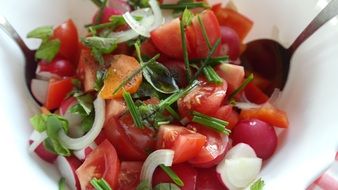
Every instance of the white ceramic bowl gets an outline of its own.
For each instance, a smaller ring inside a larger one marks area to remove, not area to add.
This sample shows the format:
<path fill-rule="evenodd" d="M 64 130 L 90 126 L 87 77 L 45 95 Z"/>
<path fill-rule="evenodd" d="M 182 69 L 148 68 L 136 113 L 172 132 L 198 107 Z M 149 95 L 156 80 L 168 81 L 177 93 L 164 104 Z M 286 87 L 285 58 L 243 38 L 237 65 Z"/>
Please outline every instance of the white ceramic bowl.
<path fill-rule="evenodd" d="M 282 95 L 280 106 L 288 112 L 291 128 L 281 133 L 278 150 L 272 158 L 264 164 L 262 175 L 268 190 L 289 189 L 295 190 L 304 189 L 331 163 L 338 148 L 338 126 L 337 122 L 338 106 L 338 36 L 337 17 L 324 26 L 299 48 L 293 58 L 288 81 Z M 36 109 L 32 107 L 31 100 L 25 89 L 23 73 L 23 56 L 19 49 L 4 33 L 0 31 L 0 85 L 1 89 L 0 98 L 0 149 L 1 189 L 32 189 L 36 190 L 57 189 L 57 182 L 60 176 L 53 166 L 40 160 L 36 156 L 29 154 L 27 142 L 31 129 L 28 119 L 35 113 Z M 235 3 L 240 11 L 256 23 L 246 42 L 258 38 L 270 38 L 279 40 L 284 46 L 289 46 L 296 37 L 329 0 L 254 0 L 236 0 Z M 0 0 L 0 14 L 6 16 L 22 37 L 37 26 L 59 24 L 71 16 L 80 27 L 89 22 L 95 8 L 88 0 L 60 0 L 56 1 L 48 0 L 21 0 L 17 1 L 5 0 Z M 37 47 L 37 41 L 25 40 L 31 48 Z"/>

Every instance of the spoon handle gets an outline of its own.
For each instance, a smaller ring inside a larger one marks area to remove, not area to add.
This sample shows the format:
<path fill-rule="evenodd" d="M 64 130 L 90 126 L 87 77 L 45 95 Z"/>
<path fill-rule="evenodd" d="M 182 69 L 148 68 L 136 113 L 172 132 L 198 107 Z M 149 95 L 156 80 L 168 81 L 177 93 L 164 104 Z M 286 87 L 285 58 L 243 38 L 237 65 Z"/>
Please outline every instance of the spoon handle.
<path fill-rule="evenodd" d="M 328 21 L 334 17 L 337 16 L 338 12 L 338 0 L 331 0 L 324 9 L 323 8 L 320 12 L 311 22 L 303 31 L 293 43 L 289 48 L 288 50 L 293 54 L 296 49 L 306 40 L 323 25 Z"/>
<path fill-rule="evenodd" d="M 27 46 L 19 35 L 13 27 L 4 16 L 0 15 L 0 29 L 1 29 L 6 32 L 9 36 L 10 37 L 16 42 L 25 55 L 26 57 L 31 55 L 32 53 L 32 52 Z"/>

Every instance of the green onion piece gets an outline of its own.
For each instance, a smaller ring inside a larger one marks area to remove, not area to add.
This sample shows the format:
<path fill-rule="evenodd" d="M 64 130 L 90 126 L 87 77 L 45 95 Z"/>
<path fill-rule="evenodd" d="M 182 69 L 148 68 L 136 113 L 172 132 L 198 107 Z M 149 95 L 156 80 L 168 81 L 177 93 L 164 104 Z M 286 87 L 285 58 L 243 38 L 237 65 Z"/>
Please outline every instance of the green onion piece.
<path fill-rule="evenodd" d="M 58 185 L 58 189 L 61 190 L 65 190 L 66 188 L 65 179 L 63 176 L 59 181 Z"/>
<path fill-rule="evenodd" d="M 212 56 L 219 45 L 221 41 L 221 40 L 222 39 L 218 38 L 215 43 L 212 47 L 210 51 L 209 50 L 208 55 L 206 59 L 202 62 L 202 66 L 197 71 L 192 79 L 192 80 L 196 80 L 197 78 L 203 70 L 203 68 L 207 66 L 209 63 L 211 56 Z"/>
<path fill-rule="evenodd" d="M 167 175 L 171 178 L 174 183 L 181 187 L 185 186 L 184 185 L 184 183 L 171 168 L 166 166 L 162 164 L 160 164 L 160 166 Z"/>
<path fill-rule="evenodd" d="M 192 3 L 187 3 L 171 4 L 164 4 L 160 5 L 160 8 L 163 9 L 169 9 L 180 10 L 184 10 L 185 8 L 189 9 L 201 7 L 202 8 L 211 8 L 208 5 L 202 2 L 190 2 Z"/>
<path fill-rule="evenodd" d="M 198 16 L 198 20 L 200 25 L 202 29 L 202 33 L 203 37 L 205 40 L 207 44 L 209 51 L 212 47 L 210 41 L 207 34 L 205 26 L 201 19 L 199 15 Z"/>
<path fill-rule="evenodd" d="M 206 115 L 205 115 L 201 113 L 193 111 L 193 117 L 192 121 L 203 125 L 209 127 L 214 130 L 218 132 L 219 132 L 223 133 L 227 135 L 230 133 L 230 130 L 226 129 L 226 127 L 229 123 L 220 119 Z"/>
<path fill-rule="evenodd" d="M 108 183 L 102 178 L 100 179 L 94 178 L 90 181 L 91 185 L 96 189 L 94 190 L 112 190 L 112 189 Z"/>
<path fill-rule="evenodd" d="M 191 79 L 191 70 L 189 64 L 189 60 L 186 42 L 186 37 L 184 28 L 183 23 L 184 22 L 180 21 L 180 28 L 182 44 L 183 52 L 183 56 L 186 70 L 187 74 L 187 80 L 190 81 Z"/>
<path fill-rule="evenodd" d="M 131 115 L 136 126 L 136 127 L 140 128 L 144 128 L 142 120 L 141 115 L 134 102 L 129 92 L 125 91 L 123 93 L 123 97 L 125 101 Z"/>
<path fill-rule="evenodd" d="M 171 105 L 172 104 L 192 90 L 198 83 L 197 79 L 196 81 L 195 79 L 189 86 L 182 90 L 180 90 L 180 91 L 173 94 L 168 97 L 160 102 L 159 104 L 159 108 L 161 109 Z"/>
<path fill-rule="evenodd" d="M 136 70 L 124 80 L 123 81 L 114 91 L 113 94 L 115 94 L 124 86 L 133 78 L 138 74 L 146 67 L 150 64 L 154 63 L 156 60 L 157 59 L 159 58 L 160 54 L 158 54 L 153 57 L 153 58 L 141 65 L 141 67 L 140 67 Z"/>
<path fill-rule="evenodd" d="M 174 118 L 179 121 L 180 119 L 180 117 L 178 113 L 170 106 L 166 106 L 165 108 L 173 117 Z"/>
<path fill-rule="evenodd" d="M 218 84 L 222 84 L 223 82 L 223 80 L 216 72 L 211 66 L 206 66 L 203 70 L 204 73 L 208 81 L 211 82 Z"/>
<path fill-rule="evenodd" d="M 228 61 L 229 57 L 228 59 L 228 56 L 222 56 L 218 57 L 213 57 L 209 59 L 209 63 L 212 64 L 210 63 L 214 63 L 215 66 L 217 63 L 221 63 L 223 61 Z M 203 58 L 201 59 L 194 59 L 190 60 L 190 62 L 195 63 L 203 62 L 206 60 Z"/>
<path fill-rule="evenodd" d="M 258 180 L 253 183 L 250 187 L 250 190 L 263 190 L 264 184 L 265 186 L 264 179 L 263 181 L 260 177 Z"/>
<path fill-rule="evenodd" d="M 242 83 L 238 88 L 231 93 L 228 99 L 231 101 L 232 101 L 235 96 L 240 92 L 252 81 L 253 81 L 254 76 L 253 76 L 252 72 Z"/>
<path fill-rule="evenodd" d="M 137 57 L 138 57 L 139 61 L 139 62 L 143 63 L 142 57 L 141 54 L 140 45 L 141 47 L 140 42 L 138 39 L 134 44 L 135 49 Z"/>

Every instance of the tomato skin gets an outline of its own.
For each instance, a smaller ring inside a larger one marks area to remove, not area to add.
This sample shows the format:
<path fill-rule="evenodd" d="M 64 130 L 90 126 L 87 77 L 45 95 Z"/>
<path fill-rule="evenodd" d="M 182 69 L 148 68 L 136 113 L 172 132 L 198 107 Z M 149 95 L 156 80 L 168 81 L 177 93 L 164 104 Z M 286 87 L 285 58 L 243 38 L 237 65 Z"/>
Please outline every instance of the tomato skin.
<path fill-rule="evenodd" d="M 196 58 L 204 58 L 208 56 L 209 49 L 206 41 L 203 36 L 201 23 L 200 25 L 198 17 L 199 16 L 201 20 L 205 27 L 206 31 L 211 47 L 214 45 L 217 40 L 217 39 L 221 39 L 221 32 L 219 23 L 213 11 L 209 10 L 205 10 L 197 16 L 194 17 L 192 21 L 192 27 L 195 33 L 194 36 L 196 41 L 193 41 L 190 33 L 187 33 L 187 36 L 189 36 L 188 41 L 190 47 L 193 47 L 193 54 L 189 57 Z M 219 55 L 221 48 L 220 44 L 216 50 L 214 54 L 215 55 Z"/>
<path fill-rule="evenodd" d="M 226 127 L 226 128 L 231 130 L 237 123 L 239 120 L 239 115 L 234 109 L 233 111 L 233 107 L 229 105 L 223 105 L 225 106 L 221 106 L 213 115 L 215 117 L 221 119 L 225 121 L 228 121 L 229 123 Z"/>
<path fill-rule="evenodd" d="M 122 162 L 121 163 L 121 169 L 119 175 L 118 182 L 118 186 L 117 190 L 127 190 L 136 189 L 136 188 L 140 182 L 140 175 L 143 164 L 143 162 L 133 161 L 124 161 Z"/>
<path fill-rule="evenodd" d="M 45 71 L 56 74 L 62 77 L 65 76 L 73 76 L 75 73 L 75 69 L 72 63 L 66 59 L 60 58 L 56 57 L 58 58 L 54 58 L 50 63 L 46 62 L 48 61 L 42 60 L 37 64 L 40 66 L 40 71 Z"/>
<path fill-rule="evenodd" d="M 195 190 L 196 186 L 197 171 L 189 164 L 185 163 L 181 164 L 173 165 L 171 168 L 183 182 L 185 186 L 181 187 L 181 190 Z M 160 183 L 174 183 L 168 175 L 159 167 L 155 170 L 153 177 L 152 182 L 153 187 Z"/>
<path fill-rule="evenodd" d="M 283 111 L 268 104 L 269 105 L 265 105 L 259 108 L 253 108 L 245 110 L 242 110 L 240 114 L 240 119 L 244 120 L 245 119 L 258 119 L 263 121 L 273 126 L 281 128 L 288 128 L 289 124 L 286 112 Z"/>
<path fill-rule="evenodd" d="M 66 78 L 65 79 L 55 80 L 52 79 L 49 83 L 46 101 L 44 105 L 47 109 L 52 110 L 58 108 L 61 104 L 64 99 L 67 95 L 73 88 L 72 78 Z"/>
<path fill-rule="evenodd" d="M 229 146 L 229 138 L 226 136 L 218 132 L 216 132 L 204 126 L 198 124 L 192 123 L 187 126 L 187 128 L 188 128 L 198 132 L 199 133 L 207 137 L 207 141 L 199 153 L 195 157 L 190 160 L 189 159 L 189 163 L 196 167 L 205 168 L 209 168 L 216 165 L 221 161 L 222 161 L 225 155 L 226 151 Z"/>
<path fill-rule="evenodd" d="M 244 90 L 246 98 L 250 101 L 257 104 L 262 104 L 268 101 L 269 97 L 260 89 L 254 84 L 253 83 L 249 83 L 245 88 Z"/>
<path fill-rule="evenodd" d="M 119 156 L 122 160 L 135 161 L 142 161 L 146 159 L 148 155 L 148 151 L 153 150 L 155 146 L 155 142 L 154 137 L 155 132 L 153 129 L 146 127 L 142 129 L 135 127 L 132 119 L 129 113 L 118 118 L 114 117 L 110 118 L 106 123 L 103 129 L 103 131 L 108 140 L 115 146 Z"/>
<path fill-rule="evenodd" d="M 95 83 L 96 79 L 96 72 L 98 69 L 98 65 L 95 60 L 91 53 L 90 49 L 84 48 L 82 48 L 80 52 L 79 63 L 76 72 L 77 77 L 80 79 L 83 85 L 84 91 L 86 92 L 94 90 Z"/>
<path fill-rule="evenodd" d="M 71 19 L 68 20 L 54 29 L 52 38 L 59 39 L 61 43 L 59 54 L 71 61 L 73 62 L 76 60 L 78 52 L 78 47 L 79 41 L 78 32 L 76 27 L 74 23 Z"/>
<path fill-rule="evenodd" d="M 104 178 L 113 190 L 115 189 L 117 184 L 118 175 L 120 171 L 120 162 L 117 156 L 116 151 L 114 147 L 109 141 L 105 140 L 92 151 L 85 160 L 83 164 L 75 171 L 80 181 L 81 189 L 94 190 L 94 187 L 90 184 L 90 180 L 95 177 L 99 179 Z"/>
<path fill-rule="evenodd" d="M 223 101 L 226 95 L 227 89 L 227 84 L 224 80 L 222 85 L 218 85 L 211 83 L 206 82 L 202 80 L 198 86 L 196 87 L 184 97 L 179 99 L 178 102 L 178 110 L 181 116 L 190 118 L 191 117 L 191 113 L 192 111 L 196 111 L 207 115 L 211 115 L 219 108 Z"/>
<path fill-rule="evenodd" d="M 159 130 L 158 134 L 157 149 L 170 149 L 174 150 L 175 154 L 174 155 L 174 159 L 173 163 L 177 164 L 178 163 L 182 163 L 195 157 L 201 150 L 206 141 L 206 137 L 205 136 L 188 129 L 184 127 L 172 125 L 162 125 Z"/>
<path fill-rule="evenodd" d="M 154 43 L 155 47 L 161 51 L 164 54 L 170 57 L 181 59 L 183 58 L 183 52 L 181 36 L 180 27 L 180 22 L 179 18 L 177 18 L 166 24 L 161 26 L 155 30 L 150 33 L 152 42 Z"/>
<path fill-rule="evenodd" d="M 202 169 L 198 169 L 197 171 L 198 173 L 197 177 L 196 190 L 227 190 L 227 189 L 219 180 L 219 178 L 215 168 L 213 167 L 214 168 Z"/>

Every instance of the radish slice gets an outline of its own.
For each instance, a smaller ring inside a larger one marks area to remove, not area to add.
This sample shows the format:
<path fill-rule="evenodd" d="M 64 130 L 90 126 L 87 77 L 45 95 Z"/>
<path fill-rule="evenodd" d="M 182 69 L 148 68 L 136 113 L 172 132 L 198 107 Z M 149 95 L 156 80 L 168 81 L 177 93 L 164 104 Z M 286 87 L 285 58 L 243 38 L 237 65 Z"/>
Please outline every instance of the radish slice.
<path fill-rule="evenodd" d="M 148 187 L 149 186 L 151 190 L 152 180 L 153 174 L 157 166 L 161 165 L 159 164 L 163 164 L 166 166 L 171 166 L 173 161 L 174 156 L 174 152 L 173 150 L 165 149 L 160 149 L 153 152 L 148 156 L 143 165 L 142 168 L 140 176 L 141 181 L 145 179 L 148 183 Z"/>
<path fill-rule="evenodd" d="M 34 130 L 31 135 L 29 139 L 30 140 L 33 142 L 30 144 L 29 150 L 30 152 L 34 152 L 37 147 L 48 137 L 46 132 L 45 131 L 41 133 L 37 132 L 39 131 Z"/>
<path fill-rule="evenodd" d="M 242 157 L 249 158 L 253 158 L 257 157 L 255 152 L 253 148 L 249 145 L 244 143 L 240 143 L 230 149 L 227 153 L 225 157 L 225 159 L 229 159 L 244 158 Z"/>
<path fill-rule="evenodd" d="M 73 151 L 74 156 L 80 160 L 85 160 L 88 155 L 97 147 L 96 143 L 92 142 L 94 143 L 91 144 L 87 147 L 83 149 L 79 150 L 77 150 Z"/>
<path fill-rule="evenodd" d="M 76 190 L 80 190 L 80 184 L 77 176 L 75 172 L 77 168 L 79 168 L 82 163 L 73 156 L 66 157 L 60 156 L 58 156 L 56 160 L 56 164 L 61 174 L 65 179 L 66 182 L 71 189 Z"/>
<path fill-rule="evenodd" d="M 245 188 L 255 180 L 259 173 L 261 168 L 262 162 L 263 161 L 259 158 L 238 158 L 234 159 L 227 159 L 219 165 L 218 165 L 216 170 L 219 173 L 222 180 L 225 184 L 230 190 L 235 189 Z"/>
<path fill-rule="evenodd" d="M 94 102 L 95 116 L 94 122 L 92 127 L 84 136 L 77 138 L 72 138 L 67 135 L 64 131 L 65 130 L 60 130 L 59 135 L 60 138 L 64 145 L 65 146 L 70 149 L 75 150 L 79 150 L 83 149 L 91 144 L 99 134 L 101 132 L 105 119 L 105 102 L 102 98 L 98 97 L 97 98 Z"/>
<path fill-rule="evenodd" d="M 80 115 L 75 113 L 72 113 L 70 110 L 72 107 L 73 106 L 79 102 L 74 97 L 70 97 L 61 103 L 59 110 L 60 115 L 61 115 L 66 119 L 67 119 L 69 126 L 69 136 L 74 137 L 80 137 L 84 135 L 84 132 L 80 126 L 82 121 L 82 119 Z"/>
<path fill-rule="evenodd" d="M 31 90 L 33 95 L 41 104 L 45 103 L 47 96 L 48 89 L 49 83 L 50 82 L 42 80 L 36 79 L 32 79 L 31 84 Z"/>
<path fill-rule="evenodd" d="M 40 65 L 38 65 L 35 73 L 36 74 L 36 78 L 42 80 L 48 81 L 52 78 L 60 78 L 60 76 L 50 72 L 46 71 L 42 71 L 41 72 Z"/>

